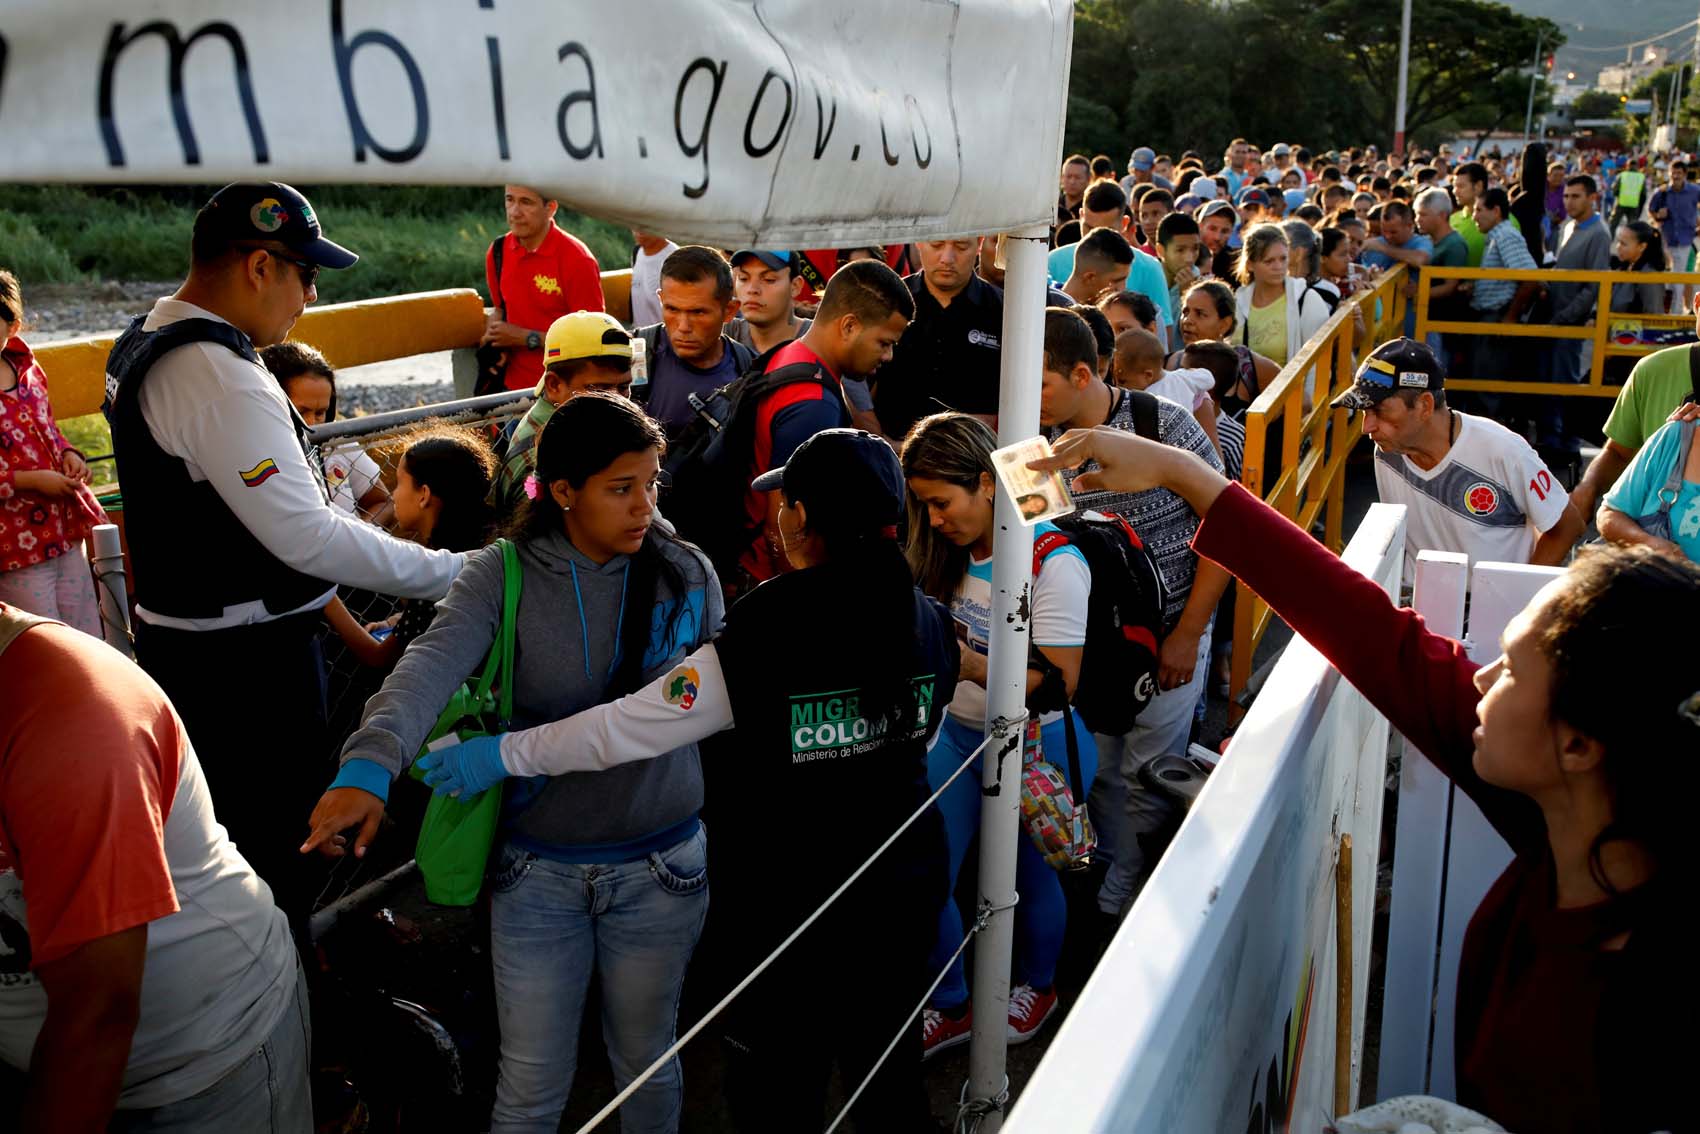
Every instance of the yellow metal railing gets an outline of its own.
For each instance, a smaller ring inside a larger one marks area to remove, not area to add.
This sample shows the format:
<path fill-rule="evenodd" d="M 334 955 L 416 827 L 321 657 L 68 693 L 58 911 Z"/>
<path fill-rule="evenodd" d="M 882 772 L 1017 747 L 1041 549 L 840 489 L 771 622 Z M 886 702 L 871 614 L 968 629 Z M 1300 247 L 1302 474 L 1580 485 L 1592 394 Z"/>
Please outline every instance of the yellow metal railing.
<path fill-rule="evenodd" d="M 1604 383 L 1606 360 L 1618 357 L 1637 358 L 1670 345 L 1641 343 L 1619 344 L 1614 340 L 1613 326 L 1633 322 L 1644 327 L 1692 327 L 1695 316 L 1686 312 L 1668 314 L 1610 314 L 1610 294 L 1613 284 L 1700 284 L 1700 273 L 1677 272 L 1534 270 L 1424 267 L 1417 282 L 1415 338 L 1421 342 L 1429 332 L 1463 336 L 1592 341 L 1592 363 L 1585 384 L 1519 380 L 1518 376 L 1476 377 L 1447 374 L 1447 390 L 1511 393 L 1534 393 L 1615 397 L 1622 387 Z M 1591 325 L 1537 324 L 1435 320 L 1430 315 L 1430 288 L 1435 282 L 1449 279 L 1588 284 L 1599 289 Z"/>
<path fill-rule="evenodd" d="M 315 346 L 337 369 L 415 355 L 476 346 L 485 326 L 485 309 L 479 293 L 469 288 L 447 290 L 307 308 L 289 337 Z M 106 360 L 115 339 L 110 335 L 91 335 L 43 344 L 34 351 L 47 376 L 50 400 L 56 419 L 64 421 L 98 412 L 104 395 Z M 630 270 L 603 272 L 601 280 L 607 311 L 626 322 L 630 317 Z"/>
<path fill-rule="evenodd" d="M 1347 300 L 1259 394 L 1247 411 L 1242 483 L 1285 516 L 1307 530 L 1322 521 L 1324 542 L 1337 553 L 1341 550 L 1346 463 L 1360 435 L 1344 409 L 1331 409 L 1329 401 L 1353 382 L 1358 353 L 1356 312 L 1362 311 L 1368 332 L 1361 351 L 1400 335 L 1406 312 L 1406 268 L 1398 266 L 1378 277 L 1372 287 Z M 1237 582 L 1230 683 L 1231 698 L 1237 698 L 1251 677 L 1254 656 L 1274 614 L 1244 582 Z M 1231 701 L 1233 720 L 1244 714 L 1235 701 Z M 1273 449 L 1270 436 L 1279 428 L 1279 449 Z M 1309 407 L 1306 403 L 1306 385 L 1314 386 Z M 1266 472 L 1274 475 L 1266 493 Z"/>

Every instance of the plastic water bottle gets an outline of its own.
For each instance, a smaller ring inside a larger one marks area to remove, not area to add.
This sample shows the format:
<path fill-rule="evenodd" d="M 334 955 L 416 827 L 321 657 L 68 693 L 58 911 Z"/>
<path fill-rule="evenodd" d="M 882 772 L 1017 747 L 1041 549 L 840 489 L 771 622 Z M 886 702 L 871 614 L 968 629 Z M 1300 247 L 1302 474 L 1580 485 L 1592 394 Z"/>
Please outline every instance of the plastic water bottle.
<path fill-rule="evenodd" d="M 640 337 L 634 336 L 631 341 L 632 354 L 631 379 L 631 395 L 633 399 L 641 402 L 647 395 L 648 374 L 647 363 L 646 342 Z"/>

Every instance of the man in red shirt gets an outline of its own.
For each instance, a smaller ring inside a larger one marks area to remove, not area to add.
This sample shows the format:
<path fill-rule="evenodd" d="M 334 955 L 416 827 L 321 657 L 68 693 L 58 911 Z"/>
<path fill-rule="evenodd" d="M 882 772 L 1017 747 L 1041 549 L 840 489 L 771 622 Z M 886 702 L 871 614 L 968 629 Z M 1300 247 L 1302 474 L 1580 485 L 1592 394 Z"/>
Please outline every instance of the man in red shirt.
<path fill-rule="evenodd" d="M 597 261 L 586 245 L 554 224 L 558 201 L 527 185 L 505 185 L 505 208 L 510 231 L 486 252 L 487 285 L 494 310 L 481 342 L 508 352 L 503 385 L 509 390 L 533 389 L 541 379 L 543 339 L 547 329 L 558 317 L 579 310 L 604 311 L 605 307 Z M 501 249 L 501 265 L 498 279 L 497 248 Z"/>
<path fill-rule="evenodd" d="M 852 425 L 841 383 L 844 378 L 867 378 L 892 358 L 893 348 L 914 315 L 914 300 L 900 276 L 880 261 L 862 260 L 846 264 L 829 279 L 814 321 L 804 336 L 779 349 L 769 360 L 765 374 L 797 364 L 817 367 L 825 381 L 791 381 L 764 395 L 756 406 L 751 478 L 784 465 L 798 445 L 822 430 Z M 751 523 L 761 528 L 750 548 L 739 558 L 739 591 L 787 569 L 777 522 L 781 493 L 751 491 L 747 494 L 746 507 Z"/>

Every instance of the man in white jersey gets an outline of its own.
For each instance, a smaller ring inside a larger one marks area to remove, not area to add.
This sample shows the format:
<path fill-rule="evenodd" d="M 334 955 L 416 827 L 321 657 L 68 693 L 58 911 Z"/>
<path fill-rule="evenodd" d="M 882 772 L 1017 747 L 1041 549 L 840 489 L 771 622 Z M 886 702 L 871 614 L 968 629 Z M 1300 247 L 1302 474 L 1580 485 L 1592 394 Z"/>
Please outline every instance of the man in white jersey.
<path fill-rule="evenodd" d="M 1460 413 L 1446 404 L 1443 368 L 1427 346 L 1401 337 L 1382 345 L 1360 366 L 1354 386 L 1334 400 L 1334 406 L 1363 411 L 1362 430 L 1376 444 L 1375 471 L 1380 501 L 1408 506 L 1405 579 L 1410 582 L 1416 552 L 1423 549 L 1464 552 L 1470 560 L 1559 565 L 1586 528 L 1561 485 L 1524 438 L 1489 418 Z"/>

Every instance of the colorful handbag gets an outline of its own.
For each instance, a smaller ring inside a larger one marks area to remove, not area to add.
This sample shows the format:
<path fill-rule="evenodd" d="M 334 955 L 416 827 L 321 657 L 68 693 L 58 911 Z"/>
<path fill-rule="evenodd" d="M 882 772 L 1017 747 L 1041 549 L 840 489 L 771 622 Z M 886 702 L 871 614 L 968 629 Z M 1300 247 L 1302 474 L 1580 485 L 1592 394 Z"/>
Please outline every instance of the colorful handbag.
<path fill-rule="evenodd" d="M 1080 784 L 1078 793 L 1070 788 L 1071 780 L 1044 757 L 1040 725 L 1036 719 L 1029 719 L 1026 725 L 1021 784 L 1021 815 L 1023 827 L 1032 843 L 1049 865 L 1058 870 L 1072 869 L 1083 864 L 1095 849 L 1096 839 L 1084 802 L 1085 785 Z M 1070 772 L 1077 785 L 1080 773 L 1076 740 L 1073 733 L 1072 712 L 1065 712 L 1065 725 L 1068 730 Z"/>
<path fill-rule="evenodd" d="M 434 793 L 427 806 L 416 845 L 415 860 L 424 879 L 428 900 L 446 906 L 471 906 L 482 888 L 488 856 L 499 824 L 503 792 L 499 786 L 465 799 Z M 511 717 L 516 618 L 522 578 L 516 547 L 510 540 L 501 539 L 504 586 L 502 620 L 477 683 L 460 685 L 443 709 L 421 752 L 460 740 L 506 732 Z M 416 778 L 423 778 L 416 761 L 411 771 Z"/>

